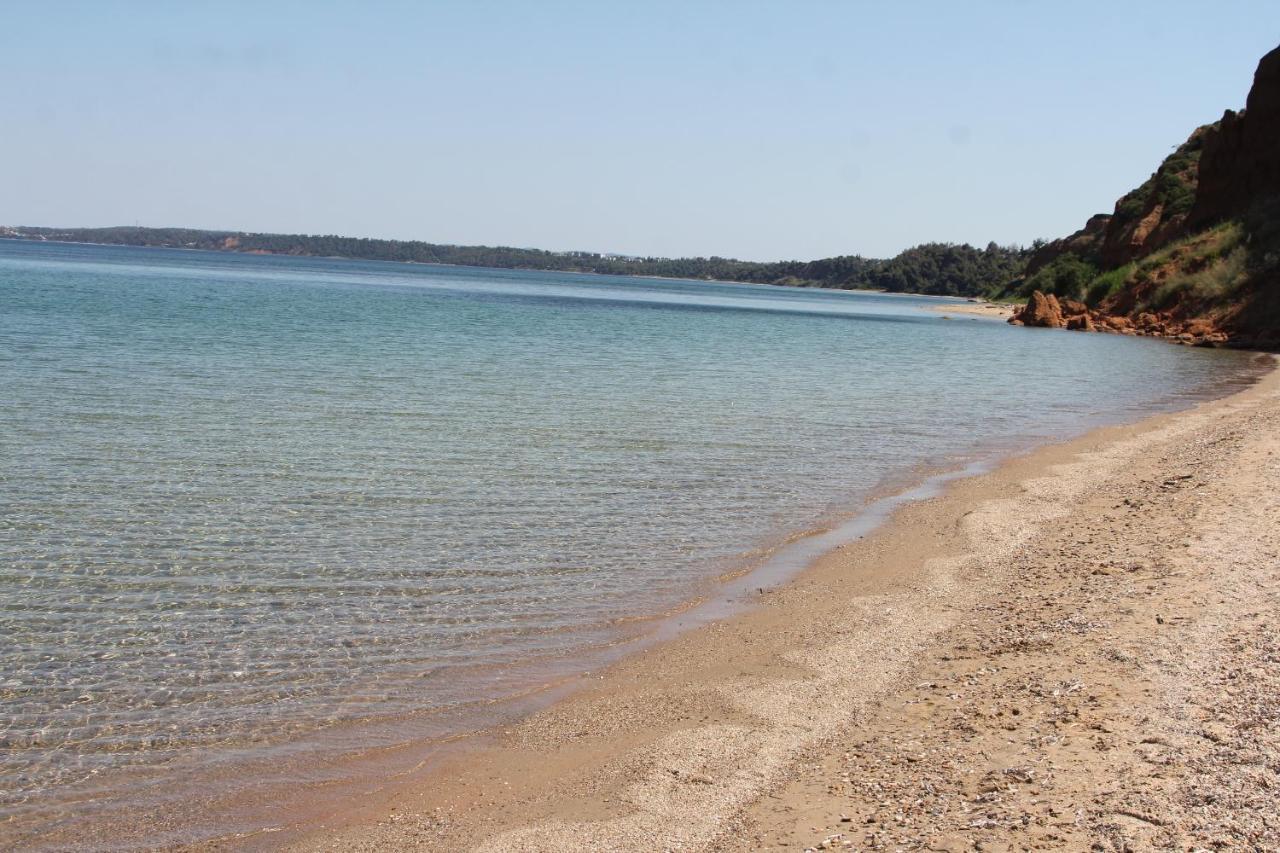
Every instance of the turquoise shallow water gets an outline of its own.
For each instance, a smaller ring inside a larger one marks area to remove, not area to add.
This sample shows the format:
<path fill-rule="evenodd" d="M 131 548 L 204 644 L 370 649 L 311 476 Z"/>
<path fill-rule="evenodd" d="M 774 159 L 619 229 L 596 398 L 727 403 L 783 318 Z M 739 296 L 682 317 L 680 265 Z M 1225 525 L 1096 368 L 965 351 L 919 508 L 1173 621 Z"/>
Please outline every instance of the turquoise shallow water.
<path fill-rule="evenodd" d="M 722 284 L 0 241 L 0 651 L 0 818 L 27 829 L 93 811 L 74 797 L 127 797 L 136 779 L 163 780 L 168 766 L 196 767 L 305 738 L 333 725 L 442 711 L 513 691 L 522 662 L 566 658 L 619 637 L 634 616 L 660 612 L 701 591 L 717 573 L 749 563 L 749 552 L 854 509 L 874 490 L 935 468 L 1179 406 L 1224 389 L 1246 369 L 1246 356 L 1119 337 L 1032 330 L 926 310 L 938 300 Z"/>

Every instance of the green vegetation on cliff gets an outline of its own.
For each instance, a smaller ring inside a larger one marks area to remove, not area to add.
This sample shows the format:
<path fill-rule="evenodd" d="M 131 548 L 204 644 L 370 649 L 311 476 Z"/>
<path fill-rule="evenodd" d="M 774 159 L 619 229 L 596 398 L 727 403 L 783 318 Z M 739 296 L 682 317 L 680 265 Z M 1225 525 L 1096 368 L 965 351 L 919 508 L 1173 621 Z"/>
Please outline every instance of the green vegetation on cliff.
<path fill-rule="evenodd" d="M 1028 262 L 1025 275 L 1006 288 L 1006 295 L 1027 298 L 1038 292 L 1082 304 L 1093 325 L 1194 340 L 1210 339 L 1268 348 L 1280 347 L 1280 48 L 1275 49 L 1260 60 L 1244 111 L 1227 110 L 1219 121 L 1197 128 L 1142 184 L 1119 199 L 1110 215 L 1096 214 L 1079 232 L 1036 248 Z"/>
<path fill-rule="evenodd" d="M 1194 203 L 1199 160 L 1201 155 L 1204 133 L 1215 126 L 1199 127 L 1189 139 L 1164 160 L 1156 172 L 1141 185 L 1124 196 L 1116 203 L 1112 225 L 1122 227 L 1138 219 L 1160 205 L 1162 219 L 1189 213 Z"/>

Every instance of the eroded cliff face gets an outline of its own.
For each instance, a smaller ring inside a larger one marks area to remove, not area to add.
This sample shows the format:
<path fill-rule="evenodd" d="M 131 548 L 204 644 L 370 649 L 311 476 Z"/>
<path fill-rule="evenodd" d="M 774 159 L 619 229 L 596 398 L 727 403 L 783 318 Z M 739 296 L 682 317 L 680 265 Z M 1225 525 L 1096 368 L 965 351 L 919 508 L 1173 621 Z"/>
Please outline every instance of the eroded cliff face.
<path fill-rule="evenodd" d="M 1219 122 L 1198 128 L 1143 184 L 1117 201 L 1112 213 L 1094 215 L 1079 232 L 1043 246 L 1030 260 L 1022 293 L 1046 280 L 1058 293 L 1032 293 L 1026 307 L 1009 321 L 1014 323 L 1162 336 L 1200 345 L 1231 344 L 1280 348 L 1280 51 L 1278 47 L 1260 60 L 1243 112 L 1227 111 Z M 1055 263 L 1069 274 L 1054 277 Z M 1081 284 L 1080 269 L 1093 271 Z"/>
<path fill-rule="evenodd" d="M 1185 235 L 1198 184 L 1199 165 L 1204 141 L 1213 126 L 1199 127 L 1142 185 L 1118 199 L 1111 214 L 1094 214 L 1082 229 L 1065 238 L 1050 242 L 1034 254 L 1028 264 L 1027 274 L 1031 275 L 1061 256 L 1070 253 L 1106 269 L 1117 267 L 1150 253 Z"/>
<path fill-rule="evenodd" d="M 1196 228 L 1207 226 L 1223 219 L 1244 214 L 1260 201 L 1280 196 L 1280 47 L 1263 57 L 1258 66 L 1243 112 L 1227 110 L 1221 120 L 1204 137 L 1195 201 L 1188 217 L 1189 227 Z"/>

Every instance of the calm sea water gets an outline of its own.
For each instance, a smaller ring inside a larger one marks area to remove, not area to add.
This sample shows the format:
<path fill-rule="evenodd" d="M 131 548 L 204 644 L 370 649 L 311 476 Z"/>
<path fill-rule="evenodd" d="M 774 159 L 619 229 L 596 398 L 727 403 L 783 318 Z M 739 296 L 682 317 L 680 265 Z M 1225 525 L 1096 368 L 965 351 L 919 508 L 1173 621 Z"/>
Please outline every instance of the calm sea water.
<path fill-rule="evenodd" d="M 168 772 L 307 741 L 308 734 L 357 721 L 427 716 L 516 689 L 521 663 L 565 658 L 616 639 L 635 615 L 658 613 L 699 592 L 716 573 L 750 563 L 750 552 L 854 509 L 874 490 L 923 470 L 1179 405 L 1222 388 L 1245 367 L 1244 356 L 1124 338 L 1023 329 L 926 310 L 937 300 L 737 285 L 0 241 L 0 779 L 0 814 L 13 838 L 70 819 L 85 821 L 98 797 L 139 798 Z"/>

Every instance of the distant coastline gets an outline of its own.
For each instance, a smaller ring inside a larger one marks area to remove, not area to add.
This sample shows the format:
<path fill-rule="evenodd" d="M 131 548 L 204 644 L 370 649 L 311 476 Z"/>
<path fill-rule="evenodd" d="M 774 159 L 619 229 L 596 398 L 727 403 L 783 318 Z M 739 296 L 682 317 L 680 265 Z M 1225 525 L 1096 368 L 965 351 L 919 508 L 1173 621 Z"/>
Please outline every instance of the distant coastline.
<path fill-rule="evenodd" d="M 1031 250 L 992 243 L 982 250 L 966 244 L 928 243 L 908 249 L 887 260 L 851 255 L 808 261 L 753 262 L 721 257 L 662 258 L 579 251 L 560 252 L 498 246 L 470 246 L 321 235 L 279 234 L 175 228 L 114 227 L 100 228 L 75 228 L 0 226 L 0 238 L 53 242 L 198 250 L 250 254 L 367 260 L 537 271 L 552 271 L 698 281 L 717 281 L 942 296 L 972 297 L 999 290 L 1021 274 Z"/>
<path fill-rule="evenodd" d="M 468 264 L 409 260 L 405 261 L 381 261 L 387 263 L 398 263 L 413 266 L 472 269 L 489 269 L 528 272 L 563 272 L 575 275 L 610 277 L 625 277 L 659 281 L 685 282 L 695 284 L 740 284 L 801 289 L 836 290 L 850 293 L 907 296 L 926 299 L 949 300 L 930 308 L 935 311 L 991 316 L 998 310 L 1002 318 L 1015 314 L 1016 303 L 992 301 L 982 297 L 898 291 L 860 287 L 823 287 L 805 284 L 760 282 L 710 278 L 696 278 L 671 275 L 616 273 L 581 270 L 552 270 L 530 267 L 494 267 Z M 280 257 L 316 260 L 349 261 L 375 260 L 341 255 L 306 255 L 209 249 L 185 246 L 142 245 L 45 238 L 0 233 L 0 241 L 39 243 L 82 246 L 111 247 L 241 255 L 253 257 Z M 953 300 L 966 300 L 972 305 L 962 306 Z"/>

